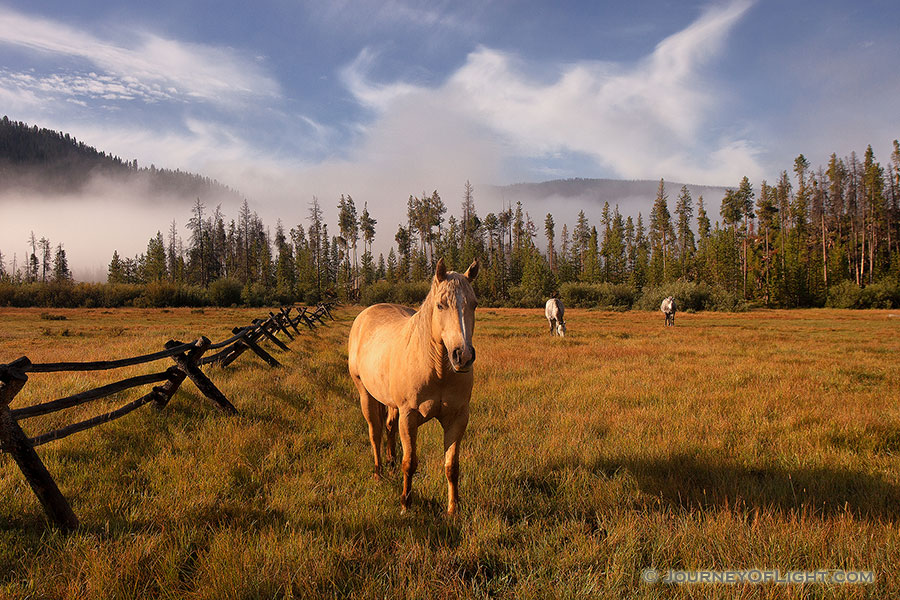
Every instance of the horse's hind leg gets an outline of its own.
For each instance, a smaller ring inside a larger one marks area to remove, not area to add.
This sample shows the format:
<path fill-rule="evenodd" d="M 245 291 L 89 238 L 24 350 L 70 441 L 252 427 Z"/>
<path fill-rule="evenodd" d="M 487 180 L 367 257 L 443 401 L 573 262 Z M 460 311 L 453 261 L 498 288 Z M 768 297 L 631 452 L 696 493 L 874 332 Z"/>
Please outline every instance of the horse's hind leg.
<path fill-rule="evenodd" d="M 387 462 L 392 465 L 396 462 L 396 443 L 398 427 L 399 413 L 398 409 L 393 407 L 387 407 L 386 432 L 386 448 Z"/>
<path fill-rule="evenodd" d="M 374 471 L 374 476 L 376 480 L 381 480 L 382 468 L 380 450 L 383 430 L 385 419 L 385 407 L 369 394 L 359 378 L 354 377 L 354 382 L 359 390 L 361 410 L 368 424 L 369 436 L 375 464 Z"/>

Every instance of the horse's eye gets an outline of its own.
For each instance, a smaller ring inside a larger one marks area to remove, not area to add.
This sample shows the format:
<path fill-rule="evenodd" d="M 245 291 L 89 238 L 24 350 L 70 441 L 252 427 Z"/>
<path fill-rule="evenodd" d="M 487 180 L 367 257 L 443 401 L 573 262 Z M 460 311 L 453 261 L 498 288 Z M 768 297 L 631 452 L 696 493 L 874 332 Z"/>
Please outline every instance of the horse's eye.
<path fill-rule="evenodd" d="M 439 310 L 443 310 L 447 307 L 442 303 L 438 303 L 437 306 L 437 307 Z"/>

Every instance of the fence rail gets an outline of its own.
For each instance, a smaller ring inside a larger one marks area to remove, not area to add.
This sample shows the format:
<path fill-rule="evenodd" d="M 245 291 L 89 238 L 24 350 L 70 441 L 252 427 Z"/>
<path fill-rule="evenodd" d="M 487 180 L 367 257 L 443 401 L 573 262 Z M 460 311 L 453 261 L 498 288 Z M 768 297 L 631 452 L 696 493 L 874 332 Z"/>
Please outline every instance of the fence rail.
<path fill-rule="evenodd" d="M 282 364 L 259 345 L 264 338 L 286 352 L 290 348 L 275 336 L 280 333 L 290 341 L 295 339 L 289 328 L 299 335 L 298 324 L 302 323 L 311 330 L 325 323 L 324 317 L 335 319 L 330 313 L 335 301 L 327 301 L 314 307 L 281 307 L 278 313 L 270 311 L 267 318 L 254 320 L 250 326 L 233 328 L 232 337 L 214 344 L 206 336 L 189 343 L 170 340 L 160 352 L 116 360 L 84 362 L 34 363 L 24 356 L 7 364 L 0 364 L 0 450 L 13 458 L 40 502 L 50 522 L 64 530 L 78 528 L 78 518 L 33 448 L 120 418 L 151 402 L 158 409 L 164 409 L 186 378 L 190 379 L 200 392 L 226 414 L 237 414 L 238 410 L 199 367 L 211 364 L 227 367 L 248 349 L 272 367 L 278 367 Z M 68 396 L 30 406 L 10 408 L 11 402 L 29 380 L 29 373 L 75 372 L 108 370 L 154 362 L 171 357 L 175 364 L 160 372 L 135 376 Z M 21 429 L 20 421 L 69 409 L 131 389 L 162 382 L 139 398 L 109 412 L 38 435 L 30 437 Z M 218 351 L 208 356 L 203 355 L 214 350 Z"/>

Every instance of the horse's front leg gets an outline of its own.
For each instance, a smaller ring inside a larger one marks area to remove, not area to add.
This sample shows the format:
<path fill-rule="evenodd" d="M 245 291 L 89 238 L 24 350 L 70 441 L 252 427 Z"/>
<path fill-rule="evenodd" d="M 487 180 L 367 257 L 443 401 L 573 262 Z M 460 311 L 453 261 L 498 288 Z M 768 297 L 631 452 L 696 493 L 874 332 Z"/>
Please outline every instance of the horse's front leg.
<path fill-rule="evenodd" d="M 417 430 L 421 420 L 419 412 L 408 410 L 401 410 L 399 415 L 398 426 L 403 454 L 402 466 L 403 476 L 403 490 L 401 496 L 401 513 L 405 513 L 408 509 L 411 496 L 412 484 L 412 478 L 416 471 L 418 464 L 416 449 Z"/>
<path fill-rule="evenodd" d="M 466 429 L 469 417 L 469 410 L 467 405 L 458 412 L 450 416 L 440 419 L 444 430 L 445 466 L 445 472 L 448 484 L 448 504 L 447 511 L 450 515 L 457 513 L 458 502 L 459 454 L 460 445 L 463 435 Z"/>

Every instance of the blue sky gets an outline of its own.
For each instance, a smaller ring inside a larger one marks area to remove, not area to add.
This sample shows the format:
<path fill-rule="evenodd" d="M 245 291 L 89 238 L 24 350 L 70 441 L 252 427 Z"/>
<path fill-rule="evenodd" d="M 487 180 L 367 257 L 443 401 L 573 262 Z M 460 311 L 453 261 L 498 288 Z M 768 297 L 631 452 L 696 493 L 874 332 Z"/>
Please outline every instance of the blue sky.
<path fill-rule="evenodd" d="M 438 189 L 453 209 L 467 179 L 479 185 L 578 177 L 675 180 L 700 184 L 735 185 L 743 177 L 772 180 L 802 152 L 817 166 L 833 152 L 843 157 L 872 143 L 879 160 L 888 160 L 891 141 L 900 136 L 900 78 L 895 75 L 900 59 L 900 4 L 893 0 L 863 0 L 859 2 L 748 0 L 690 2 L 384 1 L 147 2 L 0 0 L 0 112 L 11 118 L 71 133 L 89 144 L 140 163 L 201 172 L 242 190 L 261 213 L 301 222 L 313 194 L 329 208 L 341 193 L 350 193 L 392 231 L 408 195 Z"/>

